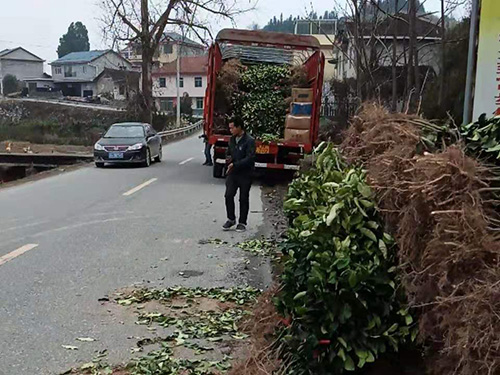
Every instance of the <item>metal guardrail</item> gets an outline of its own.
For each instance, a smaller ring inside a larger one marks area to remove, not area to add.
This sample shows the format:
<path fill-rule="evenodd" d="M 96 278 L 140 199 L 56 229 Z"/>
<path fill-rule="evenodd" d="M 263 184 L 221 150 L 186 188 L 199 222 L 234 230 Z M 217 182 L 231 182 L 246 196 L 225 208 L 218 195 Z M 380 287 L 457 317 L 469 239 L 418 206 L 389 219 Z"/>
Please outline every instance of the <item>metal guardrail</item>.
<path fill-rule="evenodd" d="M 202 127 L 203 121 L 204 120 L 201 120 L 193 124 L 182 128 L 176 129 L 161 132 L 157 133 L 162 137 L 162 140 L 168 140 L 183 136 L 188 135 L 198 130 Z"/>

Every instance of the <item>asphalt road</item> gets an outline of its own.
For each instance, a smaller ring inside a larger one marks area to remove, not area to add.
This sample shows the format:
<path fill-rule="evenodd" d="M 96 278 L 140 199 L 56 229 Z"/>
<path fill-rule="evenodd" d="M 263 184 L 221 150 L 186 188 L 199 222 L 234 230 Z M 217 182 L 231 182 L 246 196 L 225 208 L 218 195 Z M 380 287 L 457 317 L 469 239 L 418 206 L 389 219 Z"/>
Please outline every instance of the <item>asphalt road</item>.
<path fill-rule="evenodd" d="M 134 319 L 103 305 L 98 299 L 119 289 L 136 285 L 159 286 L 229 286 L 249 284 L 262 288 L 270 282 L 269 264 L 264 263 L 245 270 L 243 252 L 231 246 L 199 245 L 199 239 L 222 238 L 233 244 L 258 235 L 263 229 L 263 211 L 259 186 L 254 186 L 251 191 L 251 211 L 248 230 L 245 234 L 221 232 L 220 227 L 225 219 L 223 196 L 225 181 L 212 179 L 211 168 L 203 167 L 203 143 L 196 136 L 165 146 L 163 162 L 147 168 L 112 168 L 98 169 L 91 166 L 48 178 L 0 190 L 0 375 L 35 375 L 56 374 L 73 366 L 87 362 L 100 350 L 107 349 L 110 362 L 116 364 L 128 360 L 133 343 L 126 338 L 143 334 Z M 98 340 L 87 344 L 75 340 L 79 337 L 91 337 Z M 78 346 L 76 351 L 65 350 L 62 345 Z"/>

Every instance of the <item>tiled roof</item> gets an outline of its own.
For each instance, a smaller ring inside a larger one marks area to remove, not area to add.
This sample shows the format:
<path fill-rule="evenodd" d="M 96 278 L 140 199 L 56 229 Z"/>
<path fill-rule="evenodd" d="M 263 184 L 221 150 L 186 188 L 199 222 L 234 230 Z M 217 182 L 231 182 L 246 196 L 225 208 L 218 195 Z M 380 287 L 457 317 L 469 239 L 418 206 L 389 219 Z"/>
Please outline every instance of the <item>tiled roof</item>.
<path fill-rule="evenodd" d="M 7 54 L 13 50 L 11 49 L 5 49 L 0 51 L 0 56 L 6 55 Z"/>
<path fill-rule="evenodd" d="M 205 47 L 201 44 L 194 41 L 175 32 L 165 32 L 164 34 L 164 38 L 162 38 L 162 41 L 166 41 L 164 40 L 167 39 L 177 42 L 180 42 L 186 45 L 190 45 L 196 47 L 202 48 Z"/>
<path fill-rule="evenodd" d="M 208 56 L 204 55 L 205 56 L 194 56 L 182 57 L 180 61 L 180 74 L 199 74 L 206 75 L 208 71 Z M 164 65 L 160 68 L 152 72 L 152 74 L 157 76 L 166 75 L 172 75 L 177 73 L 176 65 L 176 61 L 172 62 Z"/>
<path fill-rule="evenodd" d="M 13 52 L 19 50 L 21 50 L 28 54 L 43 62 L 44 60 L 39 57 L 31 52 L 27 50 L 22 47 L 18 47 L 10 49 L 5 49 L 0 51 L 0 58 L 2 57 L 9 58 L 6 56 Z"/>
<path fill-rule="evenodd" d="M 51 63 L 53 65 L 63 64 L 84 63 L 90 62 L 100 57 L 105 54 L 112 50 L 96 50 L 92 51 L 73 52 L 68 54 L 56 60 Z"/>

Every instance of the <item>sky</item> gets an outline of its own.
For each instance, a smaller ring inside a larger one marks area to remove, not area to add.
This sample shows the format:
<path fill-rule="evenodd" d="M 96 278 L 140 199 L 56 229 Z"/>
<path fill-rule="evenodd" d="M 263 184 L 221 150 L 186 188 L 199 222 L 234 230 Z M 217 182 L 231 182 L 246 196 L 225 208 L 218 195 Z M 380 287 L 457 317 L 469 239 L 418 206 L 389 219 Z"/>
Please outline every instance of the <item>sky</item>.
<path fill-rule="evenodd" d="M 88 29 L 91 49 L 104 49 L 110 44 L 103 40 L 99 18 L 100 9 L 97 0 L 0 0 L 1 7 L 0 18 L 0 50 L 21 46 L 44 59 L 47 63 L 57 59 L 56 51 L 60 37 L 66 32 L 70 22 L 82 21 Z M 312 8 L 319 14 L 323 14 L 325 10 L 332 10 L 334 1 L 330 0 L 259 0 L 255 9 L 236 19 L 236 28 L 247 28 L 253 23 L 263 26 L 274 16 L 278 17 L 282 12 L 286 18 L 290 15 L 297 16 L 305 16 Z M 426 0 L 425 6 L 428 11 L 439 11 L 439 0 Z M 230 22 L 224 22 L 212 25 L 215 31 L 224 27 L 231 27 Z M 242 7 L 248 7 L 249 0 L 239 0 Z M 48 64 L 45 71 L 50 71 Z"/>

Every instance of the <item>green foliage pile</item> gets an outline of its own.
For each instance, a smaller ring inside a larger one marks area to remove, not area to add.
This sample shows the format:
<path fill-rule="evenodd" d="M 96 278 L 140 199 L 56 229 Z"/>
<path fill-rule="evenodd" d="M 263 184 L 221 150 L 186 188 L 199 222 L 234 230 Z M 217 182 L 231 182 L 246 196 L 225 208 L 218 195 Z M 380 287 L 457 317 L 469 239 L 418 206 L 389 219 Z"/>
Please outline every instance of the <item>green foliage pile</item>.
<path fill-rule="evenodd" d="M 496 117 L 488 119 L 484 113 L 476 122 L 467 125 L 461 126 L 461 134 L 466 143 L 466 150 L 471 154 L 483 160 L 495 163 L 500 163 L 500 117 Z"/>
<path fill-rule="evenodd" d="M 372 191 L 366 182 L 366 174 L 362 169 L 347 166 L 332 145 L 321 144 L 316 151 L 317 158 L 313 167 L 292 182 L 285 205 L 285 211 L 290 221 L 290 228 L 284 250 L 287 256 L 282 277 L 283 287 L 278 308 L 291 322 L 284 337 L 291 374 L 339 374 L 361 368 L 367 363 L 374 362 L 379 355 L 391 349 L 397 351 L 400 344 L 415 338 L 417 331 L 413 324 L 413 319 L 404 305 L 397 274 L 394 246 L 391 236 L 384 232 L 374 204 Z"/>
<path fill-rule="evenodd" d="M 250 67 L 241 74 L 241 78 L 240 91 L 234 95 L 233 108 L 235 115 L 241 117 L 247 127 L 248 132 L 256 137 L 265 134 L 281 137 L 283 134 L 287 105 L 285 99 L 291 94 L 290 77 L 290 68 L 287 66 L 263 64 L 258 64 Z"/>

